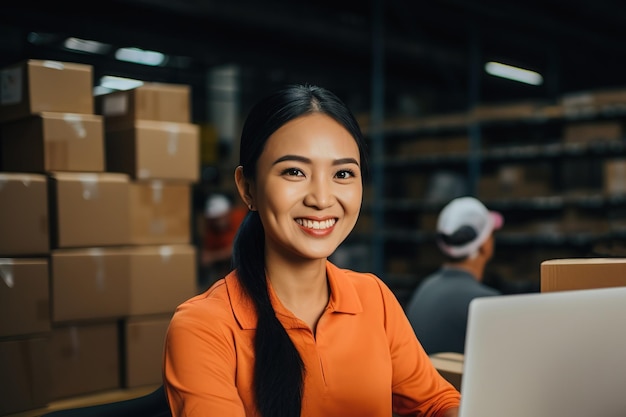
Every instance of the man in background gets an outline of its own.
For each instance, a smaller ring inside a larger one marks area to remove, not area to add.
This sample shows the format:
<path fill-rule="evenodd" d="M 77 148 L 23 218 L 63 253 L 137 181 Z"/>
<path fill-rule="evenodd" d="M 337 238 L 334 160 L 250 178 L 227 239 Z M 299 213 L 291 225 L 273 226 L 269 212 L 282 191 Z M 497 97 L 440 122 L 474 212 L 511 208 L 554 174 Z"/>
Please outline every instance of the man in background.
<path fill-rule="evenodd" d="M 419 284 L 406 306 L 406 313 L 417 336 L 428 354 L 447 352 L 464 353 L 464 349 L 469 305 L 474 298 L 488 296 L 501 295 L 501 291 L 483 284 L 483 280 L 485 267 L 494 254 L 494 232 L 503 226 L 503 218 L 498 212 L 490 211 L 478 200 L 472 197 L 462 197 L 451 200 L 443 209 L 438 216 L 436 243 L 446 258 L 443 265 Z"/>
<path fill-rule="evenodd" d="M 224 276 L 231 271 L 231 258 L 234 239 L 238 229 L 247 211 L 242 205 L 233 205 L 232 201 L 225 195 L 217 193 L 209 196 L 206 201 L 204 211 L 203 231 L 201 244 L 199 285 L 201 290 L 206 289 L 218 279 Z"/>

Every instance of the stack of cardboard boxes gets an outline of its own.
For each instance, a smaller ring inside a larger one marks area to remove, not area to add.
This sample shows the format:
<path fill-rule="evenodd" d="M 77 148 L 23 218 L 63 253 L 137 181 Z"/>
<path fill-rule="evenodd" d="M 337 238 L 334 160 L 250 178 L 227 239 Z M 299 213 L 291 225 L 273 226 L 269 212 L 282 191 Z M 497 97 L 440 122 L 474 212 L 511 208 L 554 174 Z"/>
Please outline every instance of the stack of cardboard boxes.
<path fill-rule="evenodd" d="M 191 241 L 191 189 L 199 174 L 199 130 L 190 120 L 190 88 L 181 85 L 147 84 L 134 90 L 93 97 L 92 66 L 74 63 L 28 60 L 0 70 L 0 320 L 0 365 L 1 373 L 0 415 L 44 406 L 50 401 L 104 390 L 161 383 L 161 359 L 165 330 L 177 305 L 196 293 L 196 253 Z"/>

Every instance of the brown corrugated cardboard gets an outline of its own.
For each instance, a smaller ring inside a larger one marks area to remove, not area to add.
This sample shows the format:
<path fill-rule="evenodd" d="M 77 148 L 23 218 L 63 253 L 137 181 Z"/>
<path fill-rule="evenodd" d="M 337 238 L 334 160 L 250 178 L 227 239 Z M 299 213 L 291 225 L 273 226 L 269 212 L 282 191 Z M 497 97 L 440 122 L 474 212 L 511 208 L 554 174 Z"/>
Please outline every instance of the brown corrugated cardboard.
<path fill-rule="evenodd" d="M 146 180 L 150 179 L 175 180 L 194 182 L 199 178 L 199 127 L 193 124 L 151 121 L 137 121 L 133 128 L 116 131 L 105 130 L 105 142 L 107 171 L 126 173 L 135 179 Z"/>
<path fill-rule="evenodd" d="M 51 377 L 49 363 L 49 338 L 34 337 L 23 339 L 0 341 L 0 365 L 2 385 L 0 392 L 0 415 L 4 415 L 26 411 L 46 406 L 51 398 L 50 391 Z"/>
<path fill-rule="evenodd" d="M 179 304 L 197 293 L 196 260 L 196 250 L 194 245 L 183 245 L 140 246 L 130 247 L 75 249 L 61 249 L 53 251 L 51 257 L 51 287 L 52 319 L 53 323 L 59 323 L 112 318 L 121 318 L 134 315 L 171 314 Z"/>
<path fill-rule="evenodd" d="M 153 244 L 191 243 L 191 185 L 186 183 L 171 183 L 155 180 L 153 181 L 131 182 L 130 191 L 131 243 L 140 245 Z"/>
<path fill-rule="evenodd" d="M 94 110 L 92 65 L 45 60 L 26 60 L 0 69 L 0 77 L 2 88 L 0 96 L 0 122 L 17 119 L 41 112 L 62 112 L 84 114 L 93 114 Z"/>
<path fill-rule="evenodd" d="M 172 313 L 179 304 L 197 293 L 196 264 L 196 253 L 194 245 L 164 245 L 160 246 L 138 246 L 127 249 L 130 256 L 130 297 L 128 315 L 138 315 Z"/>
<path fill-rule="evenodd" d="M 431 361 L 440 374 L 453 385 L 459 392 L 461 389 L 464 361 L 464 355 L 460 353 L 450 352 L 443 352 L 430 355 Z"/>
<path fill-rule="evenodd" d="M 611 159 L 603 161 L 603 188 L 605 193 L 610 195 L 613 194 L 626 194 L 626 159 L 622 158 L 615 159 Z"/>
<path fill-rule="evenodd" d="M 563 130 L 563 143 L 587 143 L 597 141 L 621 140 L 623 136 L 623 127 L 621 121 L 597 121 L 593 122 L 580 122 L 567 124 Z"/>
<path fill-rule="evenodd" d="M 128 176 L 120 173 L 67 173 L 57 172 L 50 175 L 50 203 L 52 248 L 63 248 L 126 245 L 130 243 L 129 194 L 130 180 Z"/>
<path fill-rule="evenodd" d="M 136 120 L 149 120 L 182 123 L 191 123 L 191 90 L 190 85 L 148 82 L 142 85 L 130 90 L 115 92 L 95 97 L 96 112 L 105 117 L 105 126 L 107 130 L 118 130 L 132 127 Z"/>
<path fill-rule="evenodd" d="M 50 248 L 48 208 L 48 194 L 46 176 L 34 174 L 0 173 L 0 225 L 0 256 L 29 255 L 33 256 L 47 254 Z"/>
<path fill-rule="evenodd" d="M 104 172 L 104 133 L 102 116 L 85 114 L 44 112 L 33 116 L 1 124 L 2 164 L 4 170 L 20 172 L 39 172 L 62 171 L 87 172 Z"/>
<path fill-rule="evenodd" d="M 541 292 L 573 290 L 626 286 L 626 258 L 582 258 L 578 259 L 558 259 L 546 260 L 541 263 Z"/>
<path fill-rule="evenodd" d="M 120 372 L 119 337 L 118 326 L 116 322 L 107 322 L 97 323 L 93 322 L 80 325 L 58 326 L 53 329 L 50 344 L 50 369 L 51 373 L 50 398 L 54 400 L 105 390 L 120 388 Z"/>
<path fill-rule="evenodd" d="M 49 289 L 49 271 L 47 258 L 0 258 L 0 315 L 3 319 L 0 323 L 0 337 L 32 335 L 49 332 L 51 327 Z"/>
<path fill-rule="evenodd" d="M 120 318 L 128 315 L 130 281 L 129 280 L 130 260 L 126 250 L 115 248 L 90 248 L 88 249 L 61 249 L 52 251 L 51 258 L 51 273 L 50 284 L 52 309 L 52 322 L 57 323 L 99 319 Z"/>
<path fill-rule="evenodd" d="M 124 353 L 122 369 L 122 385 L 127 388 L 132 388 L 145 385 L 162 384 L 162 363 L 165 335 L 172 315 L 157 315 L 159 316 L 132 317 L 123 321 L 124 330 L 122 334 L 123 340 L 122 344 Z"/>

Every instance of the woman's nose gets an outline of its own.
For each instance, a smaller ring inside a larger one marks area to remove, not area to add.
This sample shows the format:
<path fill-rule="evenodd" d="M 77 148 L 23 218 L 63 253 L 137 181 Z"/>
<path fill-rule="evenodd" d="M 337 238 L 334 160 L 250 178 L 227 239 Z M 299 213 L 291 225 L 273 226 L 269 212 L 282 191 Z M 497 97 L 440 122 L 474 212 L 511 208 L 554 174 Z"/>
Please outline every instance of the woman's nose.
<path fill-rule="evenodd" d="M 334 203 L 335 199 L 332 182 L 319 179 L 315 179 L 309 183 L 309 189 L 305 197 L 304 204 L 308 206 L 316 207 L 322 209 L 330 206 Z"/>

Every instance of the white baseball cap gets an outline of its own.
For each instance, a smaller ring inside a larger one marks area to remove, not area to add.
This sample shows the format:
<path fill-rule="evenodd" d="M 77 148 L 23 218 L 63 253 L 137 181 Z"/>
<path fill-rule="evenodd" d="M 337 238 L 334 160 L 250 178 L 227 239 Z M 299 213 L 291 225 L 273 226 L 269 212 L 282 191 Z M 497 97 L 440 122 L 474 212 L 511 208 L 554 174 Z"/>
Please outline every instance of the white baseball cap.
<path fill-rule="evenodd" d="M 230 200 L 225 196 L 220 194 L 216 194 L 209 197 L 206 202 L 205 207 L 204 214 L 206 218 L 215 218 L 220 217 L 227 213 L 230 210 L 231 204 Z"/>
<path fill-rule="evenodd" d="M 453 258 L 462 258 L 476 255 L 480 247 L 494 231 L 500 229 L 504 222 L 503 216 L 498 212 L 488 210 L 478 199 L 471 197 L 459 197 L 448 203 L 439 214 L 437 225 L 437 244 L 444 253 Z"/>

